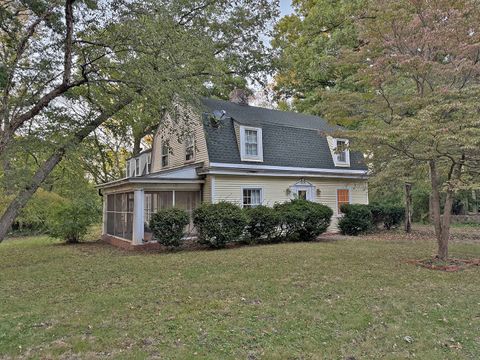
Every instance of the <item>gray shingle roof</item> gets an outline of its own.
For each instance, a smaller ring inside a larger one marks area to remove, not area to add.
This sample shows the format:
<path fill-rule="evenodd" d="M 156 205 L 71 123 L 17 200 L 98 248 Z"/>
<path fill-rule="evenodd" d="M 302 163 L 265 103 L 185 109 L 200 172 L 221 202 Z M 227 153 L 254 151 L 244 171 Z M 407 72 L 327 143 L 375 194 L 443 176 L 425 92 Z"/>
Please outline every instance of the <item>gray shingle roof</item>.
<path fill-rule="evenodd" d="M 333 169 L 341 167 L 335 167 L 324 131 L 325 133 L 341 129 L 329 124 L 319 117 L 315 116 L 236 104 L 231 102 L 204 98 L 202 102 L 206 113 L 211 113 L 215 110 L 224 110 L 226 113 L 218 127 L 213 127 L 209 121 L 205 121 L 205 127 L 207 146 L 210 162 L 241 164 L 249 163 L 241 160 L 233 121 L 243 125 L 261 127 L 263 135 L 263 165 L 277 166 Z M 366 170 L 363 155 L 357 152 L 350 152 L 350 169 L 359 170 Z"/>

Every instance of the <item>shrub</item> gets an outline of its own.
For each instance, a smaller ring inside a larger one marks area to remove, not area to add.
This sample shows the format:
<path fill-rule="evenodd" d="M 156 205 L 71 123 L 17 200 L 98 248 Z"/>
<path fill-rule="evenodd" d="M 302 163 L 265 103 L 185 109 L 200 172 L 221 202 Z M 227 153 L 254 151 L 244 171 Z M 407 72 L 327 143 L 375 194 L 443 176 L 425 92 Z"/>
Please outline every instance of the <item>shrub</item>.
<path fill-rule="evenodd" d="M 39 188 L 26 205 L 20 212 L 12 226 L 12 230 L 16 232 L 27 233 L 40 233 L 48 231 L 48 223 L 53 214 L 61 208 L 67 201 L 66 199 L 56 193 Z M 4 212 L 9 204 L 13 199 L 15 195 L 6 195 L 0 188 L 0 215 Z"/>
<path fill-rule="evenodd" d="M 342 234 L 351 235 L 355 236 L 361 233 L 367 232 L 372 226 L 372 214 L 369 205 L 357 204 L 343 204 L 340 209 L 344 215 L 338 222 L 338 226 Z"/>
<path fill-rule="evenodd" d="M 100 212 L 98 207 L 95 201 L 76 199 L 66 203 L 53 212 L 48 224 L 49 231 L 52 236 L 65 240 L 68 243 L 76 243 L 83 239 L 90 226 L 99 220 Z"/>
<path fill-rule="evenodd" d="M 247 239 L 250 243 L 261 242 L 271 242 L 275 238 L 278 231 L 279 221 L 276 211 L 272 208 L 265 206 L 259 206 L 251 208 L 245 208 L 244 211 L 247 217 L 247 221 L 248 221 L 246 229 L 247 235 Z"/>
<path fill-rule="evenodd" d="M 405 211 L 404 207 L 391 204 L 384 204 L 374 203 L 369 206 L 372 216 L 372 226 L 376 227 L 381 224 L 382 224 L 385 229 L 389 230 L 393 227 L 399 226 L 404 219 Z"/>
<path fill-rule="evenodd" d="M 194 224 L 198 232 L 200 242 L 216 248 L 224 247 L 228 243 L 236 240 L 242 235 L 247 224 L 247 217 L 240 207 L 234 204 L 226 202 L 222 202 L 214 204 L 203 204 L 198 208 L 194 210 L 193 218 Z"/>
<path fill-rule="evenodd" d="M 401 206 L 391 205 L 386 205 L 382 208 L 384 208 L 383 221 L 384 227 L 388 230 L 389 230 L 393 227 L 399 226 L 401 224 L 405 217 L 405 208 Z"/>
<path fill-rule="evenodd" d="M 184 210 L 176 208 L 170 208 L 168 209 L 162 209 L 152 215 L 149 225 L 155 239 L 160 243 L 166 246 L 171 246 L 176 247 L 180 245 L 181 238 L 184 237 L 185 229 L 189 222 L 189 214 Z"/>
<path fill-rule="evenodd" d="M 279 222 L 282 230 L 282 234 L 286 240 L 293 241 L 309 241 L 314 240 L 317 236 L 326 231 L 330 223 L 333 212 L 328 206 L 304 200 L 296 199 L 289 202 L 274 205 L 274 209 L 277 213 L 279 217 Z"/>

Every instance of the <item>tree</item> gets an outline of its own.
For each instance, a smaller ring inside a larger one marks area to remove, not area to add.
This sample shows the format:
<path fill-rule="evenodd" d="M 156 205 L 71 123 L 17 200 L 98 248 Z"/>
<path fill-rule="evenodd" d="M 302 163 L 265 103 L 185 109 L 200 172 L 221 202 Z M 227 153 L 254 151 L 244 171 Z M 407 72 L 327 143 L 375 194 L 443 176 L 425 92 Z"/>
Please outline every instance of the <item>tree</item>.
<path fill-rule="evenodd" d="M 368 143 L 379 145 L 386 155 L 393 153 L 428 166 L 431 190 L 433 220 L 438 244 L 438 257 L 445 260 L 448 256 L 448 245 L 452 207 L 455 193 L 462 188 L 476 186 L 472 181 L 480 169 L 480 155 L 477 150 L 480 143 L 480 122 L 478 116 L 480 107 L 476 99 L 480 93 L 480 41 L 480 9 L 475 1 L 455 1 L 445 0 L 433 2 L 417 0 L 415 1 L 380 1 L 373 3 L 369 11 L 370 17 L 361 24 L 361 33 L 366 45 L 360 50 L 360 55 L 368 66 L 364 68 L 365 81 L 376 94 L 375 105 L 372 109 L 377 113 L 365 126 L 365 130 L 361 136 L 368 137 Z M 445 194 L 442 214 L 441 194 L 443 190 Z"/>
<path fill-rule="evenodd" d="M 357 20 L 366 18 L 365 7 L 367 0 L 342 0 L 338 1 L 322 0 L 293 0 L 294 13 L 283 18 L 275 26 L 274 37 L 272 44 L 278 53 L 275 63 L 277 70 L 275 78 L 275 91 L 280 99 L 291 99 L 293 108 L 298 111 L 315 114 L 350 128 L 355 128 L 361 118 L 355 111 L 357 101 L 357 93 L 363 85 L 351 80 L 351 75 L 357 71 L 359 64 L 341 61 L 345 51 L 358 49 L 362 44 L 361 40 L 358 36 Z M 333 89 L 343 94 L 342 98 L 330 96 Z"/>
<path fill-rule="evenodd" d="M 206 83 L 227 73 L 244 75 L 264 70 L 265 49 L 260 38 L 261 33 L 268 28 L 270 20 L 276 15 L 277 9 L 271 1 L 244 0 L 233 3 L 226 1 L 199 1 L 189 0 L 170 2 L 144 1 L 104 2 L 67 0 L 24 2 L 12 0 L 1 5 L 0 29 L 2 40 L 1 55 L 5 61 L 1 71 L 3 98 L 1 106 L 0 156 L 7 161 L 18 140 L 27 133 L 44 143 L 50 143 L 50 153 L 26 182 L 19 187 L 16 195 L 0 219 L 0 241 L 22 208 L 67 153 L 73 151 L 99 127 L 110 122 L 123 124 L 131 109 L 138 109 L 145 119 L 160 119 L 160 114 L 172 107 L 174 98 L 196 105 Z"/>
<path fill-rule="evenodd" d="M 445 260 L 448 256 L 448 245 L 451 212 L 455 193 L 462 189 L 478 187 L 480 132 L 478 95 L 480 90 L 480 8 L 474 0 L 441 0 L 433 2 L 425 0 L 380 0 L 367 2 L 353 10 L 346 23 L 353 25 L 349 30 L 356 35 L 356 44 L 341 43 L 334 50 L 338 80 L 333 86 L 323 87 L 319 105 L 330 121 L 349 124 L 345 118 L 353 117 L 359 126 L 359 131 L 348 135 L 353 138 L 352 144 L 366 152 L 375 172 L 384 171 L 406 180 L 415 175 L 427 174 L 430 185 L 433 219 L 438 246 L 438 257 Z M 311 49 L 308 44 L 302 53 L 308 54 Z M 329 50 L 323 47 L 319 49 L 322 55 Z M 324 1 L 306 2 L 317 5 Z M 315 92 L 315 86 L 307 90 Z"/>

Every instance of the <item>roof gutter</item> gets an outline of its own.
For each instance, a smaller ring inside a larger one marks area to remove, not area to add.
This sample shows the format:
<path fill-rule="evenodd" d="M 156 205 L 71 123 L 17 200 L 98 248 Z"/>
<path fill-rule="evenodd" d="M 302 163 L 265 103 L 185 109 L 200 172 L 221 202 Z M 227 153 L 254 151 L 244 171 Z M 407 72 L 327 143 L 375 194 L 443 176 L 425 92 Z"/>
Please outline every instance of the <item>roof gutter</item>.
<path fill-rule="evenodd" d="M 271 174 L 267 176 L 277 176 L 282 174 L 295 176 L 300 175 L 305 175 L 327 177 L 349 177 L 347 178 L 355 177 L 368 178 L 368 170 L 338 169 L 307 168 L 299 167 L 292 167 L 274 166 L 255 164 L 240 164 L 218 163 L 210 163 L 210 167 L 202 171 L 201 173 L 224 173 L 228 172 L 264 175 Z"/>

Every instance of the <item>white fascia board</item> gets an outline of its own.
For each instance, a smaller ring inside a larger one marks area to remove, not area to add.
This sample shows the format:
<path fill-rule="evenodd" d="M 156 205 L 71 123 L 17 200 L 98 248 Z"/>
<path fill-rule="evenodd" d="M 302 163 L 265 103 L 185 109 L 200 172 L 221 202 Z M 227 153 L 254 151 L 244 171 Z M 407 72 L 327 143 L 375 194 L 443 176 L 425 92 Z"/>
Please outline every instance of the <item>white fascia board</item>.
<path fill-rule="evenodd" d="M 244 164 L 216 163 L 210 163 L 210 167 L 226 168 L 233 169 L 256 170 L 262 170 L 285 171 L 296 171 L 327 174 L 330 173 L 344 174 L 361 175 L 367 175 L 367 170 L 336 169 L 307 168 L 301 167 L 292 167 L 274 166 L 266 165 Z"/>
<path fill-rule="evenodd" d="M 208 170 L 205 174 L 216 175 L 231 175 L 254 176 L 277 177 L 295 177 L 293 178 L 305 177 L 333 178 L 360 179 L 366 179 L 369 177 L 365 174 L 346 174 L 332 173 L 328 174 L 314 173 L 302 172 L 304 173 L 283 173 L 261 172 L 255 173 L 242 171 L 226 170 Z"/>

